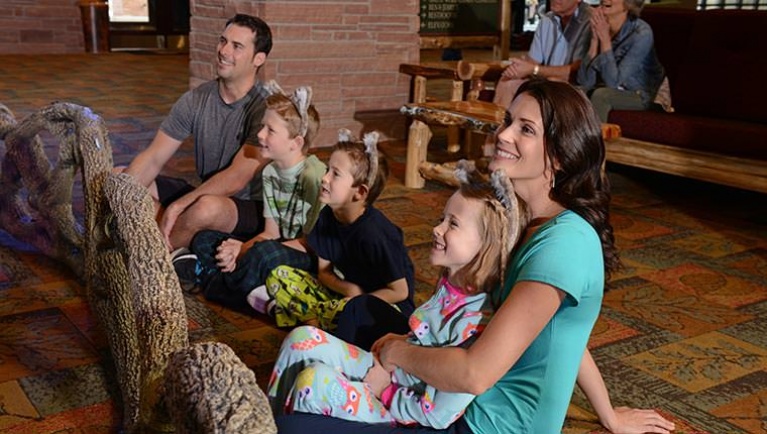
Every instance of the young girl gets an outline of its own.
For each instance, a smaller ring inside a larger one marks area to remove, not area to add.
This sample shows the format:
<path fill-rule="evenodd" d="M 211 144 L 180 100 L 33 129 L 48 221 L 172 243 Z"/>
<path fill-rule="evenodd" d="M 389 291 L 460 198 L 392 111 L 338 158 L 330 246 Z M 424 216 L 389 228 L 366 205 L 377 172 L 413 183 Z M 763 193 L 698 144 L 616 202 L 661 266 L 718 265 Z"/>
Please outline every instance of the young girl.
<path fill-rule="evenodd" d="M 430 258 L 431 263 L 445 268 L 434 295 L 410 316 L 410 332 L 407 338 L 411 343 L 423 346 L 446 346 L 469 345 L 474 335 L 482 331 L 491 311 L 490 301 L 487 295 L 502 280 L 508 257 L 526 222 L 526 214 L 518 203 L 507 177 L 501 171 L 492 175 L 492 184 L 478 181 L 478 175 L 469 182 L 463 163 L 458 172 L 463 182 L 460 188 L 447 202 L 442 220 L 433 230 L 433 245 Z M 279 413 L 284 410 L 328 415 L 345 419 L 376 423 L 383 422 L 423 425 L 438 428 L 446 427 L 459 417 L 474 397 L 470 394 L 439 391 L 399 368 L 389 375 L 377 361 L 374 355 L 313 327 L 299 327 L 289 334 L 283 344 L 268 387 L 274 410 Z"/>
<path fill-rule="evenodd" d="M 327 330 L 334 328 L 336 316 L 350 298 L 363 294 L 369 294 L 397 307 L 406 318 L 414 309 L 413 297 L 414 273 L 401 230 L 372 205 L 384 188 L 386 180 L 385 160 L 379 158 L 377 147 L 378 133 L 374 132 L 365 135 L 363 143 L 352 140 L 350 131 L 339 130 L 339 141 L 332 151 L 328 164 L 328 171 L 322 178 L 319 201 L 327 205 L 321 212 L 314 229 L 307 235 L 306 244 L 318 256 L 318 272 L 316 278 L 305 270 L 287 266 L 279 266 L 267 276 L 265 289 L 275 305 L 273 312 L 278 326 L 293 326 L 299 323 L 311 323 Z M 265 304 L 257 300 L 254 293 L 247 299 L 255 307 Z M 391 329 L 386 332 L 407 332 Z"/>

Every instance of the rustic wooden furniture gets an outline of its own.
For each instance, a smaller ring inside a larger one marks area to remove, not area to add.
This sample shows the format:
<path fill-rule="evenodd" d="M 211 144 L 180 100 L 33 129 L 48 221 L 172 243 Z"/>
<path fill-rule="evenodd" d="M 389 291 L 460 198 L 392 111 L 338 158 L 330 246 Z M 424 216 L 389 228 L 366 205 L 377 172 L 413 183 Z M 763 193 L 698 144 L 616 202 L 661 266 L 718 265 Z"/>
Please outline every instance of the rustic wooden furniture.
<path fill-rule="evenodd" d="M 468 83 L 486 82 L 489 89 L 494 88 L 494 84 L 499 78 L 504 68 L 508 65 L 508 61 L 478 62 L 462 61 L 455 62 L 444 61 L 440 62 L 426 62 L 419 64 L 400 64 L 399 72 L 411 76 L 411 104 L 421 104 L 434 102 L 434 98 L 427 95 L 427 84 L 428 80 L 440 79 L 449 81 L 449 101 L 456 102 L 466 99 L 472 101 L 477 99 L 479 92 L 466 89 Z M 409 129 L 408 140 L 420 143 L 424 141 L 428 142 L 431 137 L 431 132 L 418 117 L 413 117 L 413 123 Z M 448 129 L 447 134 L 447 150 L 452 153 L 457 152 L 461 149 L 460 140 L 460 125 L 446 125 Z M 417 167 L 407 170 L 406 184 L 414 188 L 423 188 L 423 178 L 419 175 Z M 468 133 L 464 139 L 467 147 L 471 147 L 471 131 L 478 131 L 472 127 L 468 127 Z M 411 137 L 411 134 L 428 134 L 428 138 L 424 137 Z"/>
<path fill-rule="evenodd" d="M 408 140 L 405 176 L 405 186 L 411 188 L 423 188 L 426 178 L 439 180 L 443 182 L 451 178 L 452 166 L 444 166 L 427 161 L 427 150 L 432 134 L 429 125 L 451 126 L 485 134 L 491 134 L 503 120 L 505 112 L 503 108 L 491 103 L 480 101 L 449 101 L 417 104 L 407 104 L 401 108 L 401 112 L 413 120 L 408 133 Z"/>
<path fill-rule="evenodd" d="M 466 84 L 477 79 L 494 83 L 500 76 L 504 66 L 504 61 L 491 62 L 487 63 L 479 62 L 451 62 L 444 61 L 440 62 L 426 62 L 419 64 L 400 64 L 399 72 L 411 76 L 411 105 L 419 105 L 427 103 L 434 103 L 434 98 L 427 95 L 427 84 L 428 80 L 440 79 L 449 81 L 449 102 L 461 102 L 465 97 L 471 100 L 476 100 L 476 94 L 466 90 Z M 414 120 L 409 130 L 408 141 L 415 143 L 428 143 L 431 138 L 431 130 L 424 124 L 422 119 L 411 116 Z M 448 127 L 447 138 L 447 150 L 452 153 L 460 151 L 460 130 L 462 126 L 460 122 L 452 124 L 443 124 Z M 414 167 L 410 167 L 406 172 L 406 185 L 415 188 L 423 187 L 423 179 L 418 173 L 417 162 Z M 413 162 L 425 160 L 425 146 L 422 158 L 408 159 Z M 466 135 L 465 141 L 470 147 L 470 135 Z M 467 131 L 478 131 L 473 127 L 469 126 Z M 432 126 L 440 124 L 432 121 Z"/>
<path fill-rule="evenodd" d="M 429 99 L 427 96 L 427 80 L 432 79 L 441 79 L 450 81 L 450 101 L 459 101 L 463 99 L 464 91 L 464 81 L 458 76 L 456 68 L 456 62 L 432 62 L 434 63 L 412 64 L 401 64 L 398 70 L 402 73 L 411 76 L 411 103 L 420 104 L 427 102 Z M 456 128 L 448 128 L 448 152 L 456 152 L 460 149 L 459 138 L 460 131 Z"/>
<path fill-rule="evenodd" d="M 427 161 L 427 155 L 428 145 L 432 136 L 430 125 L 450 126 L 484 134 L 493 134 L 497 128 L 503 121 L 505 114 L 505 108 L 492 103 L 481 101 L 446 101 L 417 104 L 413 103 L 404 105 L 400 111 L 405 115 L 413 119 L 408 136 L 405 176 L 405 186 L 411 188 L 423 188 L 426 179 L 432 179 L 452 185 L 457 185 L 452 173 L 455 167 L 454 163 L 448 163 L 440 164 Z M 621 131 L 619 126 L 612 124 L 602 124 L 602 134 L 604 139 L 611 142 L 620 139 Z"/>
<path fill-rule="evenodd" d="M 712 152 L 701 151 L 628 138 L 622 137 L 606 144 L 607 161 L 625 165 L 731 186 L 763 193 L 767 193 L 767 163 L 763 160 L 735 157 Z"/>

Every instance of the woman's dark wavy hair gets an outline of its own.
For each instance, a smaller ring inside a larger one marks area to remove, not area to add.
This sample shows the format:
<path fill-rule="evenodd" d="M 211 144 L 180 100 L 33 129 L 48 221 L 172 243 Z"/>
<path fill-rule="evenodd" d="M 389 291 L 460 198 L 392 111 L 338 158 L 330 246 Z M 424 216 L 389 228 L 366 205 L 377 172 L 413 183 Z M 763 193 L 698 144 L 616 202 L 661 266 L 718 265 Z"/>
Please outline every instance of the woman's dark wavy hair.
<path fill-rule="evenodd" d="M 583 93 L 567 83 L 537 79 L 526 81 L 519 89 L 516 95 L 525 93 L 537 100 L 541 111 L 544 133 L 544 149 L 549 160 L 555 168 L 554 179 L 554 186 L 550 192 L 551 199 L 581 216 L 595 229 L 600 239 L 604 256 L 605 278 L 609 280 L 611 273 L 619 268 L 620 263 L 612 227 L 609 220 L 609 208 L 611 197 L 609 182 L 602 169 L 605 161 L 605 150 L 599 118 L 590 102 Z"/>

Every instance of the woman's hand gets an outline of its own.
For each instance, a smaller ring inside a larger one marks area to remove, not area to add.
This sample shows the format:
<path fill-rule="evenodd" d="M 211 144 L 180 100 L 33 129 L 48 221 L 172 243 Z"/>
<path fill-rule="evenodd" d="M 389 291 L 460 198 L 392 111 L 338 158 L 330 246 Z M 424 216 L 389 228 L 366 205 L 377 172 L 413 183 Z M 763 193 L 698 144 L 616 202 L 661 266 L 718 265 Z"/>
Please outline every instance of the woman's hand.
<path fill-rule="evenodd" d="M 666 434 L 672 432 L 675 428 L 674 423 L 666 419 L 654 410 L 649 410 L 637 409 L 626 407 L 618 407 L 614 409 L 614 420 L 609 422 L 603 420 L 602 423 L 612 434 L 631 434 L 654 433 Z"/>
<path fill-rule="evenodd" d="M 385 370 L 378 359 L 374 357 L 374 364 L 368 371 L 363 380 L 364 382 L 368 384 L 376 397 L 380 399 L 383 391 L 391 384 L 391 373 Z"/>
<path fill-rule="evenodd" d="M 592 59 L 596 57 L 599 51 L 599 39 L 597 33 L 594 29 L 594 25 L 592 21 L 591 27 L 592 32 L 590 44 L 588 52 L 588 59 Z"/>
<path fill-rule="evenodd" d="M 590 21 L 592 36 L 595 34 L 599 41 L 599 52 L 605 52 L 612 49 L 609 23 L 608 23 L 603 10 L 601 7 L 596 7 L 593 11 Z"/>
<path fill-rule="evenodd" d="M 408 345 L 406 341 L 408 335 L 401 335 L 390 333 L 378 339 L 371 347 L 371 351 L 376 358 L 387 372 L 392 372 L 397 366 L 391 362 L 392 351 L 396 351 L 397 345 Z"/>
<path fill-rule="evenodd" d="M 217 266 L 221 269 L 222 272 L 231 272 L 235 270 L 237 260 L 240 255 L 243 243 L 241 241 L 230 238 L 225 240 L 219 245 L 215 258 L 217 262 Z"/>

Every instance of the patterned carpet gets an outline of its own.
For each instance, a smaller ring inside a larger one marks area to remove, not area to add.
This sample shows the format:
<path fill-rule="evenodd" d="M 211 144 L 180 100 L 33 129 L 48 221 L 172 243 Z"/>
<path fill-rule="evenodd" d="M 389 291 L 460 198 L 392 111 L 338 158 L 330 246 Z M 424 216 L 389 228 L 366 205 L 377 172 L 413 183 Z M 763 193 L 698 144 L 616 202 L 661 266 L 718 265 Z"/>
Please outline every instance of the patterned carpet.
<path fill-rule="evenodd" d="M 613 280 L 590 343 L 615 404 L 656 408 L 677 423 L 677 433 L 767 433 L 767 218 L 767 199 L 762 195 L 625 168 L 607 166 L 614 189 L 613 220 L 625 267 Z M 69 271 L 0 231 L 0 433 L 109 433 L 118 430 L 120 414 L 112 363 L 104 336 L 84 300 L 84 288 Z M 100 55 L 0 56 L 0 98 L 20 119 L 52 101 L 67 101 L 89 106 L 107 121 L 117 164 L 125 164 L 148 143 L 173 102 L 188 86 L 188 60 L 184 55 L 112 54 Z M 394 173 L 377 206 L 404 229 L 417 270 L 419 302 L 429 296 L 438 271 L 427 264 L 431 228 L 451 190 L 430 181 L 422 191 L 403 187 L 405 148 L 399 141 L 385 146 Z M 221 340 L 232 347 L 264 384 L 285 331 L 275 328 L 267 317 L 245 317 L 191 296 L 186 298 L 192 341 Z M 565 430 L 567 434 L 602 432 L 584 396 L 575 392 Z M 192 167 L 188 145 L 168 169 L 171 174 L 188 174 Z M 431 161 L 446 157 L 436 145 Z M 75 194 L 76 210 L 82 211 L 82 194 Z M 50 156 L 56 156 L 56 143 L 49 145 Z"/>

